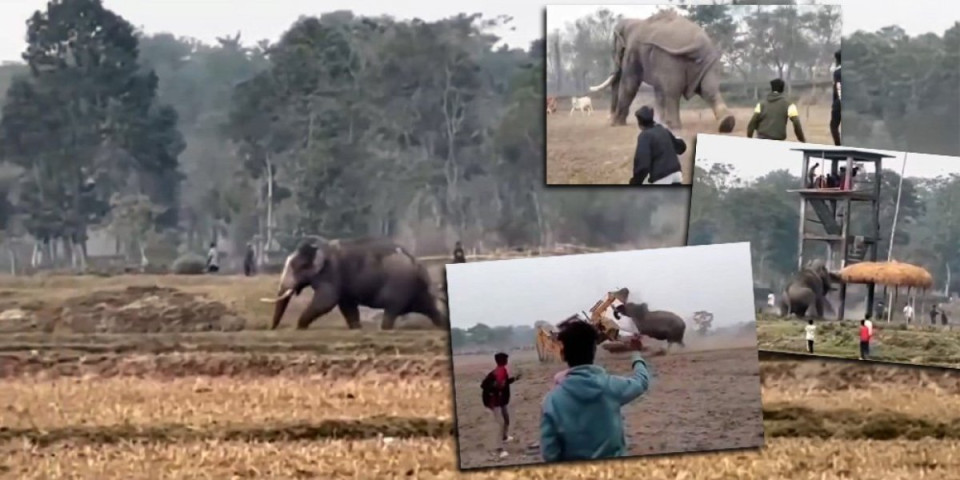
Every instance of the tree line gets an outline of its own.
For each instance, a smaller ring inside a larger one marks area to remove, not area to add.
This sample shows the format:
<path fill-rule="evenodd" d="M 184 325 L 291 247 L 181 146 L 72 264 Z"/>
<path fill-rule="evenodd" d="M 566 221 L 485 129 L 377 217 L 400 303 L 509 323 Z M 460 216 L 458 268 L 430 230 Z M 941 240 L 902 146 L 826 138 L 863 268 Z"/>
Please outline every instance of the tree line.
<path fill-rule="evenodd" d="M 735 2 L 731 4 L 693 5 L 677 4 L 677 11 L 703 27 L 722 54 L 722 63 L 728 85 L 725 92 L 730 101 L 754 101 L 763 95 L 768 81 L 776 77 L 785 79 L 788 93 L 792 95 L 794 87 L 803 87 L 805 94 L 814 97 L 830 93 L 829 88 L 815 88 L 825 83 L 829 85 L 833 53 L 840 48 L 841 13 L 839 6 L 833 5 L 797 7 L 793 2 Z M 612 70 L 612 38 L 615 24 L 624 17 L 600 7 L 596 13 L 582 17 L 564 28 L 547 33 L 548 92 L 563 95 L 584 94 L 589 86 L 601 83 Z"/>
<path fill-rule="evenodd" d="M 213 45 L 170 33 L 145 35 L 97 0 L 56 0 L 27 19 L 25 62 L 0 67 L 0 88 L 6 87 L 0 112 L 0 221 L 8 248 L 17 238 L 34 247 L 40 263 L 84 265 L 90 232 L 107 230 L 117 241 L 117 252 L 146 264 L 201 250 L 212 240 L 239 249 L 252 239 L 267 251 L 284 251 L 305 235 L 329 237 L 389 236 L 421 254 L 444 251 L 458 238 L 468 246 L 525 246 L 567 242 L 608 248 L 615 245 L 680 241 L 685 191 L 629 194 L 616 191 L 543 189 L 543 41 L 537 40 L 525 49 L 503 47 L 489 30 L 508 19 L 464 14 L 433 22 L 359 16 L 345 10 L 299 19 L 275 42 L 245 43 L 239 33 L 222 37 Z"/>
<path fill-rule="evenodd" d="M 798 235 L 800 196 L 787 190 L 800 188 L 801 179 L 785 170 L 774 170 L 754 180 L 739 179 L 733 165 L 713 164 L 707 169 L 696 167 L 690 209 L 689 244 L 694 245 L 747 241 L 751 242 L 755 282 L 764 286 L 781 288 L 797 268 Z M 935 277 L 934 289 L 946 293 L 960 290 L 960 250 L 960 217 L 954 206 L 960 204 L 960 174 L 933 178 L 903 177 L 896 233 L 893 239 L 893 258 L 898 261 L 912 263 L 926 268 Z M 884 168 L 881 175 L 880 231 L 881 241 L 878 247 L 878 260 L 886 261 L 901 178 L 898 172 Z M 870 207 L 864 204 L 854 206 L 851 213 L 851 235 L 870 234 Z M 825 255 L 825 251 L 810 249 L 810 255 Z M 873 173 L 868 173 L 864 181 L 873 182 Z"/>
<path fill-rule="evenodd" d="M 960 103 L 960 21 L 956 23 L 941 35 L 930 33 L 910 37 L 900 27 L 890 26 L 875 32 L 857 32 L 842 40 L 846 66 L 844 70 L 844 84 L 855 86 L 844 90 L 843 114 L 845 118 L 843 134 L 844 143 L 853 146 L 948 155 L 960 155 L 960 118 L 955 111 Z"/>

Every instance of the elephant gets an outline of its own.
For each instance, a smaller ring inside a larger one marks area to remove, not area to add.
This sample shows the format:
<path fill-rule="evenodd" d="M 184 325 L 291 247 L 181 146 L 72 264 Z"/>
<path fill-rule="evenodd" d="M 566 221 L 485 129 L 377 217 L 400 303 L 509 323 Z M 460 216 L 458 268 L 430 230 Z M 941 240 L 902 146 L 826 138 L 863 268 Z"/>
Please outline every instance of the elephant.
<path fill-rule="evenodd" d="M 667 349 L 675 343 L 685 348 L 684 339 L 686 324 L 680 316 L 668 311 L 650 311 L 646 303 L 625 303 L 615 306 L 613 315 L 618 319 L 622 316 L 626 316 L 633 321 L 641 335 L 668 342 Z"/>
<path fill-rule="evenodd" d="M 351 329 L 361 328 L 359 306 L 384 310 L 381 328 L 385 330 L 393 329 L 397 317 L 411 313 L 426 315 L 436 327 L 445 326 L 445 319 L 439 309 L 437 300 L 430 290 L 430 276 L 426 269 L 412 255 L 392 241 L 380 239 L 358 239 L 354 240 L 302 244 L 286 258 L 276 298 L 260 300 L 275 304 L 271 329 L 277 328 L 292 296 L 297 295 L 309 285 L 313 290 L 312 300 L 299 317 L 296 329 L 306 329 L 314 321 L 337 306 Z"/>
<path fill-rule="evenodd" d="M 731 133 L 735 126 L 735 117 L 731 114 L 720 93 L 721 66 L 720 53 L 702 27 L 672 10 L 664 10 L 644 19 L 625 19 L 618 22 L 614 29 L 613 73 L 600 85 L 590 87 L 590 91 L 599 91 L 610 86 L 612 91 L 610 110 L 611 125 L 625 125 L 629 109 L 642 83 L 648 83 L 655 91 L 655 112 L 671 130 L 682 128 L 680 117 L 680 95 L 688 100 L 695 94 L 701 96 L 712 108 L 718 123 L 718 132 Z"/>
<path fill-rule="evenodd" d="M 817 318 L 823 318 L 825 309 L 833 310 L 826 298 L 832 288 L 832 284 L 841 281 L 837 274 L 828 270 L 824 261 L 820 259 L 810 260 L 803 269 L 796 273 L 780 295 L 780 310 L 781 316 L 794 315 L 801 317 L 806 317 L 812 307 Z"/>

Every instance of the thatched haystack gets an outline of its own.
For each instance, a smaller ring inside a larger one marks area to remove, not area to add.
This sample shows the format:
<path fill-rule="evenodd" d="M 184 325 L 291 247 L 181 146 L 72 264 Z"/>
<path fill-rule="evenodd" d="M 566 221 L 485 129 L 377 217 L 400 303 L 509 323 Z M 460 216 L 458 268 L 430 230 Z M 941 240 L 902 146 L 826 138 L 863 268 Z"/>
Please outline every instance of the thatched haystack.
<path fill-rule="evenodd" d="M 933 277 L 926 269 L 912 264 L 891 261 L 889 262 L 861 262 L 846 267 L 839 272 L 841 279 L 847 283 L 872 283 L 890 286 L 899 286 L 924 289 L 929 288 L 933 285 Z"/>

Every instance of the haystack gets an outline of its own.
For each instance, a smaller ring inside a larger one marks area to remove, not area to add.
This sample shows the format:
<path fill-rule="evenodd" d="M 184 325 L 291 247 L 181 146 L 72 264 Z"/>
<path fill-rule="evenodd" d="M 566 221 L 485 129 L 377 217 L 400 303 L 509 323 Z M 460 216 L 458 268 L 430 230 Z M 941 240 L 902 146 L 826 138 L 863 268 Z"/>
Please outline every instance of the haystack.
<path fill-rule="evenodd" d="M 847 283 L 872 283 L 890 286 L 901 286 L 924 289 L 929 288 L 933 285 L 933 279 L 931 274 L 923 268 L 915 265 L 893 261 L 888 262 L 861 262 L 846 267 L 839 272 L 841 279 Z"/>

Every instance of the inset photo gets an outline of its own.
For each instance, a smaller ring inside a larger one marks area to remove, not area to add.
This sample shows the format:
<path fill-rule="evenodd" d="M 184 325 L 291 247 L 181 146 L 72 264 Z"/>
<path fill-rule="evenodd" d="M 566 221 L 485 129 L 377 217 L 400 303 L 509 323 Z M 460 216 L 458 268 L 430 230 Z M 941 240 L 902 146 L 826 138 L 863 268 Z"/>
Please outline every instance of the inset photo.
<path fill-rule="evenodd" d="M 732 136 L 840 144 L 840 107 L 839 70 L 842 9 L 837 5 L 547 5 L 546 10 L 546 185 L 690 185 L 693 174 L 693 141 L 698 133 L 720 133 Z"/>
<path fill-rule="evenodd" d="M 762 447 L 764 440 L 749 244 L 738 244 L 652 249 L 447 265 L 447 275 L 459 463 L 461 469 Z"/>
<path fill-rule="evenodd" d="M 960 249 L 960 216 L 956 214 L 960 200 L 960 158 L 923 154 L 769 141 L 755 141 L 716 135 L 699 135 L 697 145 L 697 170 L 692 195 L 687 244 L 700 245 L 745 241 L 751 244 L 760 349 L 844 358 L 960 368 L 960 334 L 955 332 L 960 312 Z"/>

